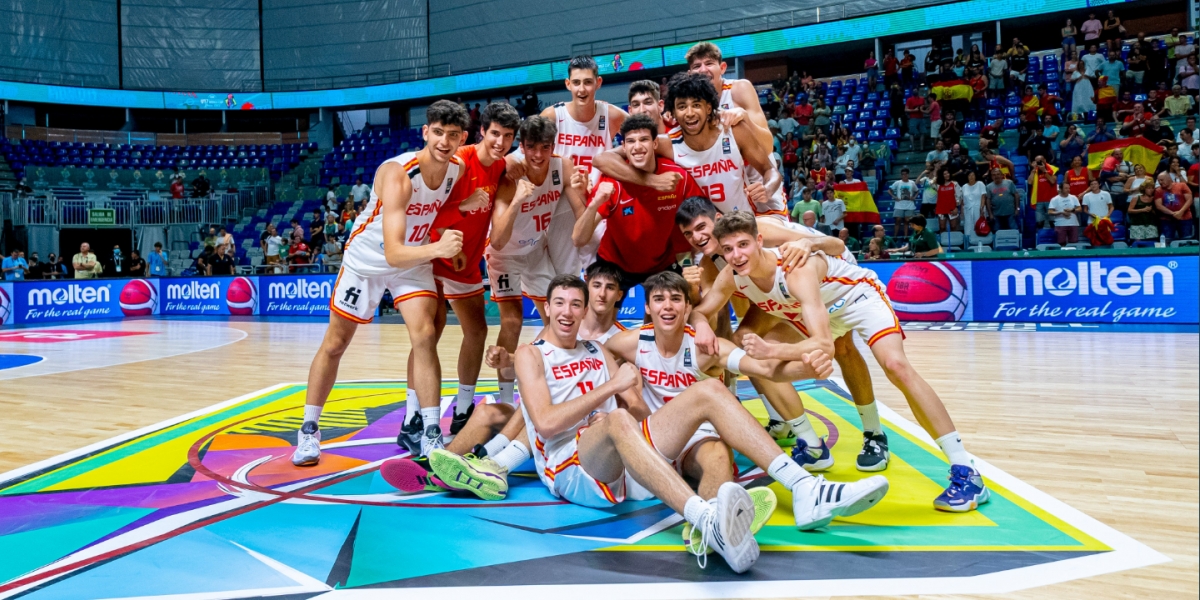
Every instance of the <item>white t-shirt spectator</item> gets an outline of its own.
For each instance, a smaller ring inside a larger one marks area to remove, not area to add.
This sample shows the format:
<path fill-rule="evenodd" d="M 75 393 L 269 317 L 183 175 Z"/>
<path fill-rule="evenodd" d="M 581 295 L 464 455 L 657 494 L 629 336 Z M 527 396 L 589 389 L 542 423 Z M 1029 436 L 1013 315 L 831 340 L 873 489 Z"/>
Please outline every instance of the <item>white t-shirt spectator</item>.
<path fill-rule="evenodd" d="M 360 183 L 351 188 L 351 194 L 355 203 L 360 203 L 370 195 L 371 187 L 364 183 Z"/>
<path fill-rule="evenodd" d="M 799 123 L 793 118 L 789 117 L 789 118 L 779 120 L 778 125 L 781 135 L 785 136 L 790 133 L 794 132 Z"/>
<path fill-rule="evenodd" d="M 890 187 L 891 194 L 895 201 L 894 209 L 907 210 L 916 210 L 916 200 L 919 187 L 916 182 L 912 180 L 905 182 L 897 179 Z"/>
<path fill-rule="evenodd" d="M 278 256 L 281 254 L 280 250 L 283 245 L 283 240 L 281 236 L 277 235 L 267 237 L 267 247 L 266 256 Z"/>
<path fill-rule="evenodd" d="M 1083 194 L 1082 201 L 1083 205 L 1086 206 L 1089 215 L 1099 217 L 1104 217 L 1109 215 L 1112 203 L 1111 196 L 1108 191 L 1102 190 L 1096 193 L 1088 192 Z"/>
<path fill-rule="evenodd" d="M 1078 200 L 1075 196 L 1071 195 L 1064 197 L 1060 195 L 1056 195 L 1049 203 L 1049 209 L 1057 211 L 1061 211 L 1074 208 L 1078 208 L 1080 204 Z M 1053 217 L 1054 226 L 1078 226 L 1079 223 L 1075 214 L 1063 215 L 1065 214 L 1058 214 Z"/>
<path fill-rule="evenodd" d="M 1098 74 L 1098 70 L 1107 60 L 1104 56 L 1098 53 L 1093 54 L 1089 53 L 1082 56 L 1081 60 L 1085 66 L 1084 74 L 1089 77 L 1094 77 Z"/>
<path fill-rule="evenodd" d="M 843 227 L 843 222 L 845 211 L 845 205 L 843 201 L 835 198 L 822 203 L 822 223 L 832 229 L 839 229 Z"/>

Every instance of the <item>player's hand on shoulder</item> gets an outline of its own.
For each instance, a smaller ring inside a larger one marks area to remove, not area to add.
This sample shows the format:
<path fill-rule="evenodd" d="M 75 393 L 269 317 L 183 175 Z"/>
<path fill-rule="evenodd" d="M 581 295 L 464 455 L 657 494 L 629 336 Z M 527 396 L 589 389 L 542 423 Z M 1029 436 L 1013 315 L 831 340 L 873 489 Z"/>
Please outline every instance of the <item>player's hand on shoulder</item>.
<path fill-rule="evenodd" d="M 463 235 L 461 231 L 451 229 L 447 229 L 442 235 L 441 239 L 433 245 L 437 258 L 449 259 L 461 253 L 463 244 Z"/>
<path fill-rule="evenodd" d="M 813 370 L 817 379 L 825 379 L 833 374 L 833 358 L 823 351 L 818 349 L 803 355 L 802 359 L 804 363 L 810 366 Z"/>
<path fill-rule="evenodd" d="M 683 176 L 680 172 L 672 170 L 659 174 L 653 174 L 648 176 L 650 187 L 655 190 L 661 192 L 671 192 L 675 190 Z"/>
<path fill-rule="evenodd" d="M 779 247 L 781 253 L 782 265 L 785 272 L 804 266 L 813 251 L 813 240 L 808 238 L 786 242 Z"/>
<path fill-rule="evenodd" d="M 636 366 L 631 363 L 626 362 L 619 367 L 613 379 L 614 383 L 618 384 L 618 389 L 617 393 L 622 392 L 631 388 L 635 385 L 640 377 L 640 372 Z"/>
<path fill-rule="evenodd" d="M 508 154 L 505 158 L 506 175 L 510 180 L 517 181 L 526 176 L 526 165 L 523 157 L 515 154 Z"/>
<path fill-rule="evenodd" d="M 743 337 L 742 347 L 751 358 L 758 359 L 771 359 L 772 344 L 764 340 L 755 333 L 750 333 Z"/>
<path fill-rule="evenodd" d="M 728 131 L 747 118 L 747 113 L 745 109 L 737 106 L 719 111 L 723 129 Z"/>

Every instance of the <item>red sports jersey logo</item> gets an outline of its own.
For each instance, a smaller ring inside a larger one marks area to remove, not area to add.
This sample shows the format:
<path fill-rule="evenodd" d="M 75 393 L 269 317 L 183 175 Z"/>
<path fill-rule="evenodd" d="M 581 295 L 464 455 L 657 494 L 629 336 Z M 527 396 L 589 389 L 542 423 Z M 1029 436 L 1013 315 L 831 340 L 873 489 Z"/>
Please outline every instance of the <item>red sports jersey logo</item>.
<path fill-rule="evenodd" d="M 552 373 L 556 380 L 571 378 L 585 371 L 599 371 L 605 369 L 605 363 L 601 360 L 593 358 L 585 358 L 578 361 L 559 366 L 552 367 Z"/>
<path fill-rule="evenodd" d="M 686 388 L 698 381 L 692 374 L 676 372 L 672 373 L 642 368 L 641 373 L 648 384 L 677 389 L 681 389 Z"/>

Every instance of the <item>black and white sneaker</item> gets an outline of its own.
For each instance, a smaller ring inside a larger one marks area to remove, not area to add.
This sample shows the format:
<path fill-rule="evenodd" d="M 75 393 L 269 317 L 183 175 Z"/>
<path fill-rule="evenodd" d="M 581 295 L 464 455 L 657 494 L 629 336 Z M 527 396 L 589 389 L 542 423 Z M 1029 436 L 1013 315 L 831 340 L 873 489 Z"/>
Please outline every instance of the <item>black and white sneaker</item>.
<path fill-rule="evenodd" d="M 408 422 L 403 425 L 397 437 L 397 444 L 408 451 L 413 456 L 421 456 L 421 441 L 424 431 L 422 416 L 418 413 Z"/>
<path fill-rule="evenodd" d="M 468 408 L 466 412 L 461 414 L 456 409 L 455 411 L 450 426 L 450 435 L 455 436 L 462 430 L 473 413 L 475 406 L 473 402 Z"/>
<path fill-rule="evenodd" d="M 793 491 L 793 508 L 796 525 L 802 532 L 826 526 L 835 518 L 855 515 L 877 504 L 887 493 L 889 486 L 888 480 L 883 476 L 875 475 L 859 481 L 847 483 L 828 481 L 819 476 L 802 481 Z"/>
<path fill-rule="evenodd" d="M 890 453 L 888 449 L 888 441 L 885 432 L 869 432 L 864 432 L 863 446 L 856 460 L 856 466 L 859 471 L 870 472 L 884 471 L 887 467 L 890 459 Z"/>
<path fill-rule="evenodd" d="M 420 442 L 420 455 L 425 457 L 429 456 L 432 451 L 439 449 L 444 449 L 444 444 L 440 424 L 432 423 L 426 427 Z"/>

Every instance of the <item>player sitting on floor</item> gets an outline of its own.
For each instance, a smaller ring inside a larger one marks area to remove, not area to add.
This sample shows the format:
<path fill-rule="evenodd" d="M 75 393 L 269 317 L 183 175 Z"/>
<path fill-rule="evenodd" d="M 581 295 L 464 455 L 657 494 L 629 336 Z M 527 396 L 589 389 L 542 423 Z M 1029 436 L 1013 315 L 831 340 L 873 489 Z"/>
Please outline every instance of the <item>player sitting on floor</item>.
<path fill-rule="evenodd" d="M 871 472 L 886 470 L 890 457 L 887 438 L 879 418 L 869 369 L 849 332 L 835 340 L 835 357 L 863 424 L 863 445 L 856 461 L 857 470 Z M 694 250 L 703 254 L 697 266 L 684 269 L 684 275 L 692 285 L 695 299 L 702 290 L 710 290 L 718 274 L 727 265 L 711 232 L 720 213 L 706 198 L 688 198 L 676 212 L 676 222 Z M 811 250 L 819 250 L 830 256 L 840 256 L 851 264 L 857 264 L 853 255 L 839 239 L 800 224 L 783 222 L 759 215 L 756 220 L 765 248 L 779 248 L 784 271 L 798 266 Z M 805 414 L 792 420 L 780 415 L 781 411 L 773 406 L 780 394 L 752 379 L 765 393 L 762 398 L 772 418 L 767 427 L 777 439 L 786 441 L 791 433 L 798 439 L 799 448 L 793 448 L 793 456 L 810 471 L 832 468 L 833 460 L 823 440 L 819 440 Z M 745 334 L 752 333 L 782 341 L 797 333 L 798 329 L 769 316 L 756 306 L 751 306 L 744 314 L 738 329 L 728 337 L 741 346 Z M 719 311 L 718 319 L 727 315 L 727 311 Z"/>
<path fill-rule="evenodd" d="M 427 425 L 420 442 L 422 454 L 442 445 L 439 417 L 441 371 L 436 349 L 434 322 L 438 300 L 431 259 L 453 257 L 462 250 L 462 232 L 450 231 L 436 243 L 429 243 L 429 231 L 438 212 L 443 208 L 462 166 L 455 155 L 469 125 L 469 114 L 459 105 L 449 101 L 437 101 L 427 109 L 427 124 L 423 127 L 424 149 L 389 159 L 379 167 L 369 202 L 355 220 L 330 302 L 330 321 L 321 345 L 310 367 L 303 422 L 292 461 L 297 466 L 316 465 L 320 459 L 319 416 L 334 384 L 340 361 L 359 324 L 370 322 L 385 291 L 390 290 L 401 313 L 411 341 L 413 355 L 422 368 L 409 374 L 409 383 L 418 393 Z M 477 195 L 451 209 L 470 211 L 482 206 Z"/>
<path fill-rule="evenodd" d="M 663 456 L 677 456 L 703 423 L 710 423 L 723 440 L 792 491 L 796 523 L 802 530 L 823 526 L 836 516 L 854 514 L 875 504 L 886 494 L 887 480 L 878 475 L 856 483 L 829 483 L 809 474 L 786 455 L 717 379 L 692 384 L 651 416 L 643 399 L 631 392 L 640 376 L 637 367 L 627 362 L 618 369 L 612 355 L 600 345 L 575 338 L 587 303 L 587 287 L 577 278 L 558 276 L 547 290 L 549 321 L 536 342 L 519 347 L 514 361 L 522 392 L 521 408 L 538 452 L 534 455 L 538 475 L 553 495 L 583 506 L 606 508 L 630 499 L 658 498 L 702 533 L 697 551 L 702 557 L 710 546 L 723 556 L 735 572 L 746 572 L 758 558 L 758 545 L 749 531 L 755 514 L 752 500 L 744 488 L 729 481 L 718 488 L 715 504 L 696 495 Z M 739 367 L 742 352 L 733 351 L 728 366 Z"/>
<path fill-rule="evenodd" d="M 697 345 L 702 349 L 714 349 L 718 342 L 709 330 L 706 316 L 720 309 L 731 294 L 738 290 L 765 311 L 782 319 L 793 319 L 802 314 L 809 339 L 795 343 L 774 343 L 749 333 L 742 342 L 750 356 L 794 361 L 814 349 L 834 352 L 834 339 L 855 330 L 870 348 L 889 379 L 904 394 L 918 420 L 944 452 L 950 464 L 950 486 L 933 501 L 936 509 L 967 513 L 989 500 L 990 495 L 940 398 L 910 364 L 903 350 L 903 332 L 876 273 L 817 252 L 802 266 L 784 272 L 776 250 L 765 249 L 754 218 L 747 213 L 739 212 L 721 217 L 712 231 L 728 264 L 697 308 L 692 321 L 697 328 Z"/>

